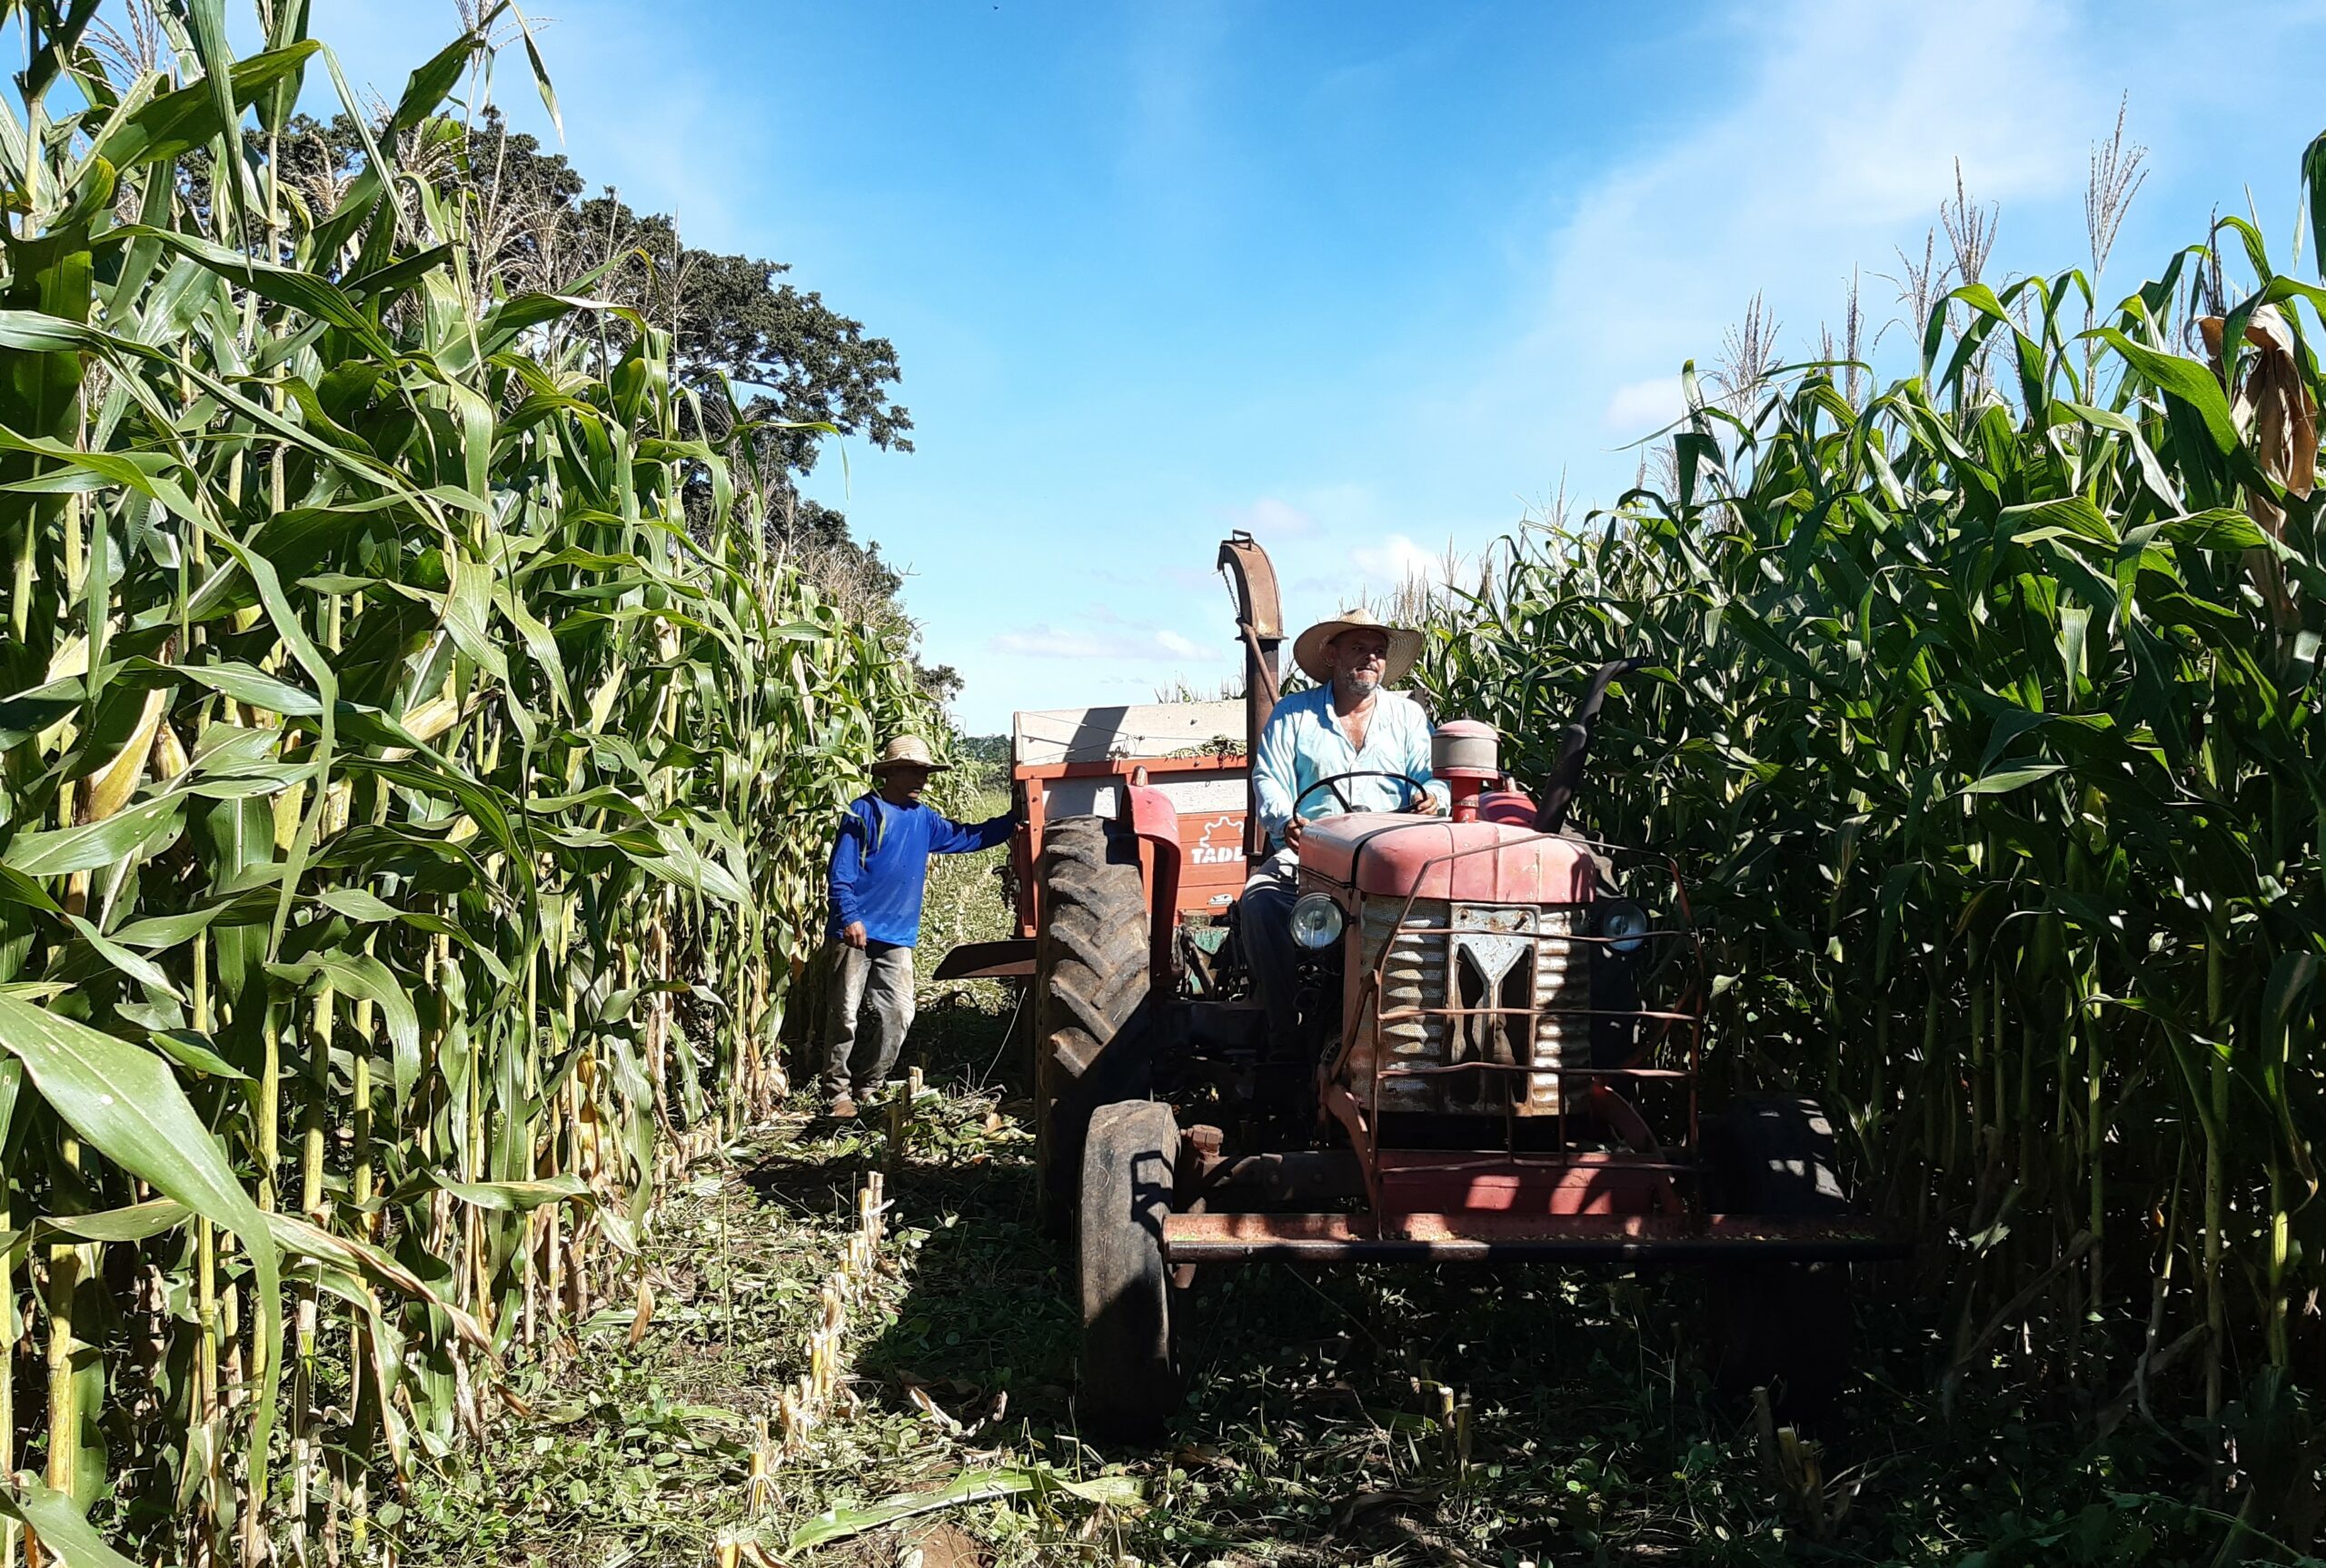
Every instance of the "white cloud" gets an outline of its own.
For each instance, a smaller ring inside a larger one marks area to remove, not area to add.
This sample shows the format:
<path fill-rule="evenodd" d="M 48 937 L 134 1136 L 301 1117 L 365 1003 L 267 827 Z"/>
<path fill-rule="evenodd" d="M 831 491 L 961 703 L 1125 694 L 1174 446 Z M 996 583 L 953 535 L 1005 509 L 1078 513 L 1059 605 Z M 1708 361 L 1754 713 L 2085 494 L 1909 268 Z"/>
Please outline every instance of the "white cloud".
<path fill-rule="evenodd" d="M 1675 374 L 1627 382 L 1616 387 L 1608 401 L 1604 423 L 1610 432 L 1627 440 L 1661 428 L 1678 418 L 1685 407 L 1681 379 Z"/>
<path fill-rule="evenodd" d="M 2103 124 L 2103 105 L 2085 83 L 2063 77 L 2075 55 L 2070 16 L 2061 4 L 1982 0 L 1950 7 L 1797 3 L 1759 14 L 1772 44 L 1735 105 L 1645 158 L 1611 171 L 1588 192 L 1554 244 L 1554 303 L 1566 325 L 1603 346 L 1678 335 L 1705 350 L 1704 327 L 1734 320 L 1754 291 L 1808 284 L 1808 298 L 1832 299 L 1837 275 L 1854 261 L 1886 267 L 1897 241 L 1932 223 L 1960 163 L 1967 187 L 1982 202 L 2056 194 L 2082 180 L 2086 143 Z"/>
<path fill-rule="evenodd" d="M 1869 338 L 1896 310 L 1897 250 L 1921 252 L 1923 235 L 1954 189 L 1956 158 L 1973 202 L 2002 204 L 2002 244 L 1988 281 L 2003 281 L 2017 243 L 2045 223 L 2040 260 L 2063 266 L 2078 259 L 2053 242 L 2071 236 L 2090 143 L 2112 120 L 2117 91 L 2112 63 L 2094 56 L 2067 0 L 1968 0 L 1957 6 L 1791 0 L 1732 15 L 1735 90 L 1700 117 L 1680 100 L 1634 149 L 1562 196 L 1565 217 L 1540 240 L 1540 263 L 1507 352 L 1441 410 L 1440 418 L 1516 446 L 1528 442 L 1570 471 L 1585 503 L 1605 502 L 1630 476 L 1636 456 L 1615 449 L 1677 413 L 1677 369 L 1690 357 L 1709 374 L 1726 331 L 1758 291 L 1779 323 L 1782 357 L 1808 357 L 1821 322 L 1839 321 L 1852 268 L 1859 269 Z M 1913 339 L 1894 332 L 1884 349 Z"/>
<path fill-rule="evenodd" d="M 1443 551 L 1431 552 L 1404 534 L 1392 534 L 1379 545 L 1360 547 L 1351 552 L 1352 561 L 1371 587 L 1394 587 L 1415 580 L 1435 584 L 1445 581 L 1447 564 Z"/>
<path fill-rule="evenodd" d="M 1030 658 L 1066 660 L 1127 657 L 1131 640 L 1114 634 L 1039 625 L 993 635 L 988 644 L 994 651 Z"/>
<path fill-rule="evenodd" d="M 769 253 L 766 211 L 781 161 L 769 159 L 770 117 L 758 104 L 736 105 L 731 77 L 722 65 L 692 48 L 694 29 L 672 25 L 659 10 L 611 0 L 566 0 L 551 18 L 526 10 L 562 105 L 567 138 L 561 143 L 540 100 L 522 46 L 504 49 L 493 65 L 492 97 L 515 128 L 540 135 L 545 152 L 567 154 L 592 195 L 610 185 L 640 212 L 671 214 L 691 243 Z M 356 90 L 396 101 L 409 72 L 453 40 L 461 27 L 454 5 L 408 0 L 316 0 L 311 35 L 331 43 Z M 328 74 L 317 65 L 307 72 L 301 107 L 327 116 L 341 107 Z"/>
<path fill-rule="evenodd" d="M 1188 658 L 1200 656 L 1201 649 L 1187 636 L 1168 629 L 1133 627 L 1107 616 L 1104 630 L 1060 628 L 1039 624 L 994 634 L 986 644 L 992 651 L 1024 658 L 1052 660 L 1155 660 L 1163 657 Z"/>
<path fill-rule="evenodd" d="M 1231 525 L 1247 531 L 1261 541 L 1300 538 L 1316 533 L 1320 526 L 1314 511 L 1273 496 L 1263 498 L 1245 506 L 1224 509 Z"/>

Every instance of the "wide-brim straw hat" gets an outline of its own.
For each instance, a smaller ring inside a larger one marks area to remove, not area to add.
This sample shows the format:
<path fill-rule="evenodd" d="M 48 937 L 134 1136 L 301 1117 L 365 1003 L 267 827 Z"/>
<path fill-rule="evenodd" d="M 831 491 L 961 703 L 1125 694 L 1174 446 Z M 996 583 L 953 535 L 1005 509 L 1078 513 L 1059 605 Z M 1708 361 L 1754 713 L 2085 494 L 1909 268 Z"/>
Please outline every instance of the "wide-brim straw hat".
<path fill-rule="evenodd" d="M 1331 675 L 1324 661 L 1325 645 L 1347 630 L 1360 629 L 1384 631 L 1388 640 L 1383 684 L 1389 687 L 1402 682 L 1420 656 L 1423 640 L 1419 630 L 1387 624 L 1362 608 L 1345 610 L 1336 617 L 1309 626 L 1295 641 L 1293 652 L 1296 664 L 1307 676 L 1321 684 L 1329 680 Z"/>
<path fill-rule="evenodd" d="M 910 767 L 932 773 L 949 770 L 951 765 L 935 761 L 926 742 L 918 736 L 908 735 L 899 737 L 889 742 L 879 759 L 870 764 L 870 771 L 876 776 L 900 767 Z"/>

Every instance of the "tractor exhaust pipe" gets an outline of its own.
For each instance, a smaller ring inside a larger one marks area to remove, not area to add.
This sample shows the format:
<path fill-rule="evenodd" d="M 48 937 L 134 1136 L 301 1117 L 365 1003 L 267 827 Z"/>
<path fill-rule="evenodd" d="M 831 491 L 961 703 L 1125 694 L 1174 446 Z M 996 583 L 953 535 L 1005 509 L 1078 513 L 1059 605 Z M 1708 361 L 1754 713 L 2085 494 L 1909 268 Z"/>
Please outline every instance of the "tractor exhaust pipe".
<path fill-rule="evenodd" d="M 1266 552 L 1247 531 L 1238 530 L 1220 545 L 1217 567 L 1228 578 L 1237 600 L 1238 631 L 1245 650 L 1246 755 L 1247 768 L 1245 846 L 1247 865 L 1257 866 L 1268 853 L 1260 827 L 1253 768 L 1261 735 L 1281 694 L 1277 655 L 1283 636 L 1277 579 Z"/>
<path fill-rule="evenodd" d="M 1556 833 L 1564 829 L 1573 799 L 1584 774 L 1593 728 L 1610 684 L 1646 665 L 1646 660 L 1635 658 L 1605 662 L 1594 676 L 1585 698 L 1561 734 L 1557 753 L 1546 781 L 1535 822 L 1536 831 Z"/>

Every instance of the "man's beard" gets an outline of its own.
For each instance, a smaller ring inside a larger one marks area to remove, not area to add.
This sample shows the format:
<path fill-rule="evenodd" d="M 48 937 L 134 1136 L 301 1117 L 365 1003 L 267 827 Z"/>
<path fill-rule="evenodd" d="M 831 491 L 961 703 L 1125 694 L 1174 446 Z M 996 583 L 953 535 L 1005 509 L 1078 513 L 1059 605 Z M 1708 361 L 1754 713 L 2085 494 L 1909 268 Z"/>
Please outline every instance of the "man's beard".
<path fill-rule="evenodd" d="M 1368 670 L 1341 672 L 1339 679 L 1344 683 L 1347 694 L 1358 699 L 1370 697 L 1380 689 L 1380 677 Z"/>

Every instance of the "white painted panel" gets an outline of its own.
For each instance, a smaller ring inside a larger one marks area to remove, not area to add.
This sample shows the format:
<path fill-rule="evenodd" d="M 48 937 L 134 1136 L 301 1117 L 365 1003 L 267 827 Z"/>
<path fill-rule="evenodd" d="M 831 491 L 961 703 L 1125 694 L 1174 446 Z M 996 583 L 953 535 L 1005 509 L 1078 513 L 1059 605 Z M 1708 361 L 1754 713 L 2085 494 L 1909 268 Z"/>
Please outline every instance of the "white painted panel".
<path fill-rule="evenodd" d="M 1173 804 L 1174 809 L 1184 815 L 1200 812 L 1241 811 L 1246 804 L 1246 783 L 1242 769 L 1221 776 L 1214 775 L 1156 779 L 1154 786 Z"/>
<path fill-rule="evenodd" d="M 1244 779 L 1240 772 L 1223 777 L 1166 779 L 1154 785 L 1171 803 L 1175 811 L 1185 817 L 1203 813 L 1242 813 L 1246 804 Z M 1047 819 L 1091 815 L 1112 819 L 1119 810 L 1119 780 L 1112 779 L 1067 779 L 1043 781 L 1044 812 Z"/>
<path fill-rule="evenodd" d="M 1119 792 L 1115 782 L 1108 779 L 1067 779 L 1049 780 L 1044 786 L 1044 816 L 1049 819 L 1079 816 L 1116 817 L 1119 809 Z"/>
<path fill-rule="evenodd" d="M 1091 707 L 1087 709 L 1018 712 L 1013 719 L 1013 759 L 1018 766 L 1051 766 L 1066 762 L 1098 761 L 1126 758 L 1160 758 L 1223 741 L 1243 742 L 1245 732 L 1245 706 L 1240 700 L 1210 702 Z"/>

